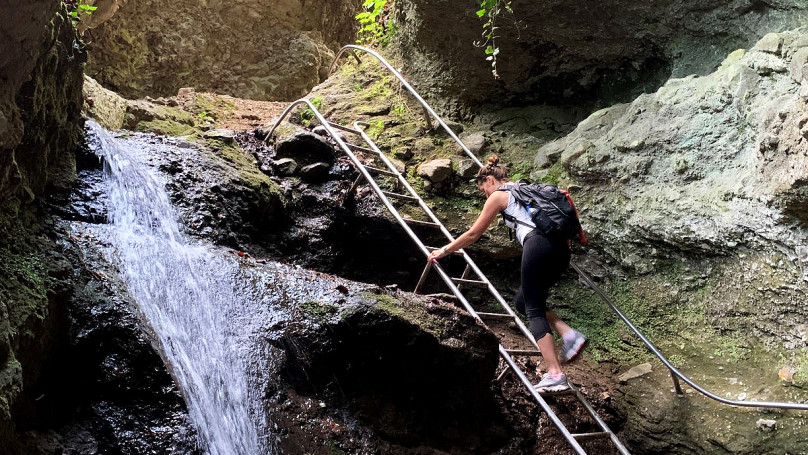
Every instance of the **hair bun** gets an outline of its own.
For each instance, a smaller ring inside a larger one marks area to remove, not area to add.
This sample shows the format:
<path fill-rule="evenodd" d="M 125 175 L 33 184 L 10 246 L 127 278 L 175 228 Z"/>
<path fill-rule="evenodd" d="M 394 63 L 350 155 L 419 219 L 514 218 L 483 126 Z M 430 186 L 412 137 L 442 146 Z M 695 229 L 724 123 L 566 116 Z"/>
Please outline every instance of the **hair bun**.
<path fill-rule="evenodd" d="M 492 166 L 497 166 L 500 160 L 500 157 L 497 155 L 490 155 L 488 158 L 488 165 L 494 167 Z"/>

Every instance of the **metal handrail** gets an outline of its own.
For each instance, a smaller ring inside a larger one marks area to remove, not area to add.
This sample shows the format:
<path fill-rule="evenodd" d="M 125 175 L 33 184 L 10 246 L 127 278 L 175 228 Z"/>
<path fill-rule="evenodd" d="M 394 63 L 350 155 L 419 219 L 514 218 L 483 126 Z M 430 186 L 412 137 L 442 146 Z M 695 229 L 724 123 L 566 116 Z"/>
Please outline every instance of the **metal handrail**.
<path fill-rule="evenodd" d="M 404 78 L 390 63 L 374 50 L 364 47 L 356 45 L 345 45 L 337 54 L 329 70 L 329 74 L 332 74 L 340 57 L 347 52 L 354 56 L 358 62 L 362 63 L 355 51 L 360 50 L 376 58 L 382 65 L 386 69 L 391 72 L 408 91 L 420 104 L 425 112 L 427 122 L 429 122 L 429 116 L 433 117 L 444 129 L 460 146 L 466 155 L 470 157 L 479 167 L 483 166 L 479 159 L 474 155 L 446 124 L 431 107 L 414 89 Z"/>
<path fill-rule="evenodd" d="M 770 408 L 804 410 L 808 410 L 808 404 L 788 402 L 754 401 L 745 401 L 725 399 L 713 393 L 696 383 L 691 379 L 676 368 L 643 334 L 620 310 L 616 305 L 601 288 L 597 286 L 591 278 L 575 263 L 571 263 L 571 266 L 594 292 L 608 305 L 629 328 L 646 346 L 670 371 L 676 389 L 678 394 L 682 395 L 681 389 L 678 383 L 679 378 L 704 396 L 724 404 L 742 407 Z"/>

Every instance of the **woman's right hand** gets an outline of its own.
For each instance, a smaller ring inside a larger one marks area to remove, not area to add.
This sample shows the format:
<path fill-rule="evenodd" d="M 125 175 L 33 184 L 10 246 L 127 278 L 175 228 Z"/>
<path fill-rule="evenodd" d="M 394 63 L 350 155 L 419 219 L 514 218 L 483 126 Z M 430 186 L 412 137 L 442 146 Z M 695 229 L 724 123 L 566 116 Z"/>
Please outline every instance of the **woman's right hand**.
<path fill-rule="evenodd" d="M 443 247 L 442 248 L 436 249 L 431 252 L 428 257 L 428 261 L 429 263 L 433 263 L 438 259 L 443 258 L 446 254 L 446 249 L 447 248 Z"/>

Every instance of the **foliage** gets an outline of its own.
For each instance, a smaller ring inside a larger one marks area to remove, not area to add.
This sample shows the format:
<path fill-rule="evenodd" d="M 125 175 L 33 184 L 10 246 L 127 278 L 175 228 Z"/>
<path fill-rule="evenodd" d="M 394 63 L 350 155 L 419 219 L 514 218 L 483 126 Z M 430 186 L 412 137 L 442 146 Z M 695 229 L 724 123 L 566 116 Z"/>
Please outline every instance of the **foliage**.
<path fill-rule="evenodd" d="M 393 24 L 389 23 L 388 18 L 388 11 L 387 0 L 365 0 L 363 4 L 364 11 L 355 16 L 359 23 L 360 27 L 358 32 L 357 43 L 367 45 L 386 44 L 395 31 Z"/>
<path fill-rule="evenodd" d="M 66 2 L 67 6 L 70 11 L 70 15 L 73 19 L 78 20 L 80 14 L 91 15 L 98 8 L 90 4 L 90 0 L 77 0 L 79 1 Z"/>
<path fill-rule="evenodd" d="M 503 10 L 509 13 L 513 13 L 510 0 L 482 0 L 480 4 L 481 9 L 476 12 L 478 18 L 486 20 L 483 26 L 483 30 L 482 35 L 485 41 L 475 42 L 476 47 L 485 47 L 486 60 L 491 62 L 492 70 L 492 75 L 496 80 L 500 77 L 497 71 L 497 56 L 500 51 L 496 44 L 497 34 L 497 28 L 496 23 L 497 19 Z"/>
<path fill-rule="evenodd" d="M 522 163 L 513 166 L 511 170 L 511 180 L 516 181 L 522 179 L 528 179 L 533 168 L 532 163 Z"/>
<path fill-rule="evenodd" d="M 300 123 L 305 126 L 308 126 L 313 118 L 315 117 L 314 113 L 309 107 L 300 112 Z M 319 95 L 311 99 L 311 104 L 319 111 L 323 105 L 323 96 Z"/>

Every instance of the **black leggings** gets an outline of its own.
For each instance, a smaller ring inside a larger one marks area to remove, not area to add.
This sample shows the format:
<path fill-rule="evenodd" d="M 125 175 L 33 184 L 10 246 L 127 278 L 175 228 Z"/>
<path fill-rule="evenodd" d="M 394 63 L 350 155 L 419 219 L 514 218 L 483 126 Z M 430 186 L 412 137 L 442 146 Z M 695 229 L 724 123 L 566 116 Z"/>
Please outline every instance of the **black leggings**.
<path fill-rule="evenodd" d="M 544 337 L 547 333 L 552 333 L 546 318 L 546 301 L 550 287 L 557 282 L 568 266 L 570 258 L 570 250 L 566 240 L 561 239 L 553 241 L 541 234 L 532 232 L 526 237 L 523 247 L 521 266 L 521 284 L 516 296 L 515 303 L 517 311 L 528 317 L 532 334 L 537 341 Z"/>

